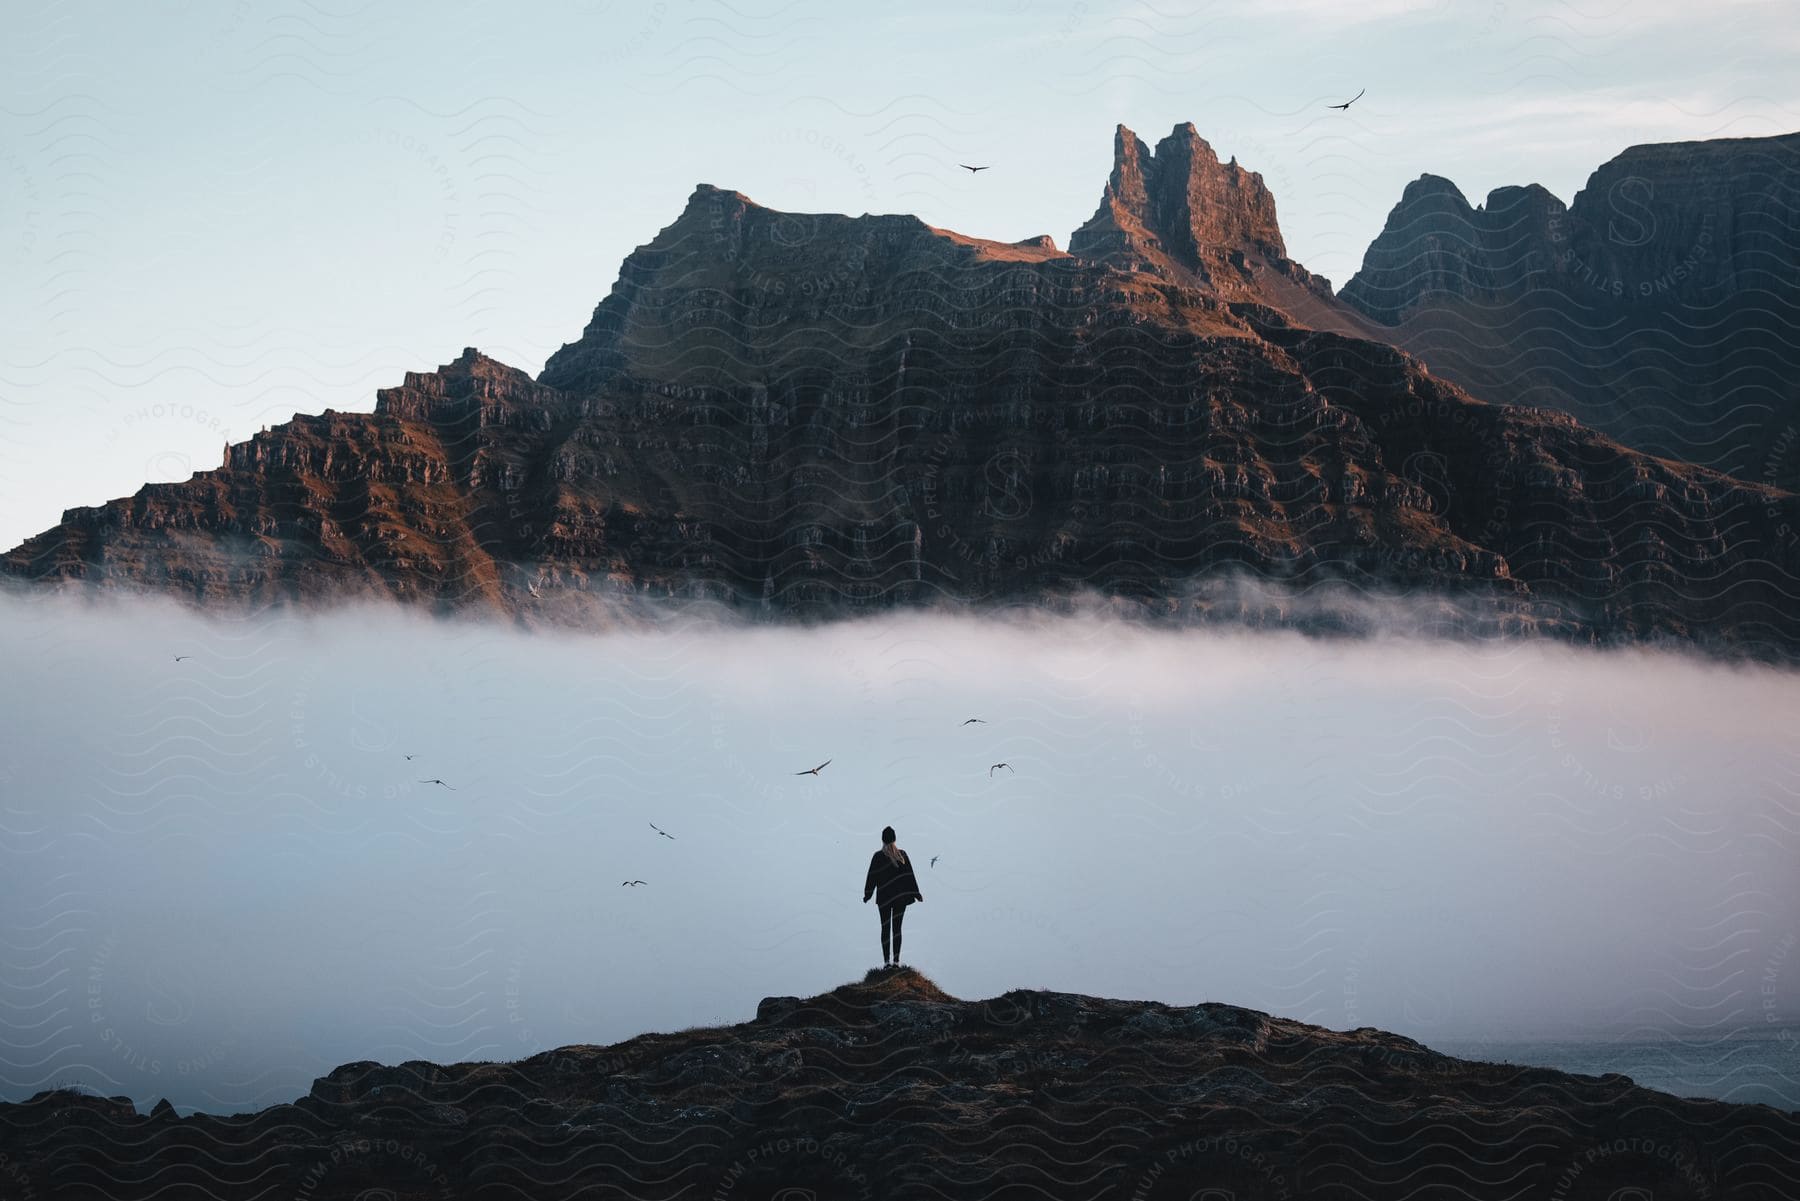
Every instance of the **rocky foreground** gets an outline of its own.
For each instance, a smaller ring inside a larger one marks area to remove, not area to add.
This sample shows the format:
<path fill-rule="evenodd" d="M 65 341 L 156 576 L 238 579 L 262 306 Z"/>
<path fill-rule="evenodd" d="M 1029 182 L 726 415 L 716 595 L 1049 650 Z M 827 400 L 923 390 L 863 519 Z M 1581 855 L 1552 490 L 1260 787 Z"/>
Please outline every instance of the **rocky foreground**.
<path fill-rule="evenodd" d="M 988 1001 L 960 1001 L 913 972 L 901 970 L 809 998 L 765 998 L 751 1023 L 643 1036 L 613 1047 L 569 1046 L 514 1063 L 345 1065 L 315 1083 L 307 1097 L 251 1115 L 178 1117 L 164 1103 L 146 1117 L 128 1103 L 59 1090 L 0 1107 L 0 1197 L 431 1198 L 1133 1198 L 1791 1198 L 1800 1182 L 1800 1116 L 1765 1107 L 1673 1098 L 1614 1074 L 1597 1078 L 1447 1058 L 1403 1037 L 1366 1028 L 1341 1033 L 1218 1003 L 1186 1007 L 1019 990 Z"/>

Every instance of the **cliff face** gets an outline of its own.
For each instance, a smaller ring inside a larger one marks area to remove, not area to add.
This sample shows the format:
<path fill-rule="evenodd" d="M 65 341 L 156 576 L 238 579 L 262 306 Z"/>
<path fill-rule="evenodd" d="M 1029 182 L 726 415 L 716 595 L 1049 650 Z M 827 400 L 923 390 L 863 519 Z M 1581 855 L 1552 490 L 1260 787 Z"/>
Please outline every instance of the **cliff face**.
<path fill-rule="evenodd" d="M 546 515 L 537 505 L 554 491 L 537 482 L 530 505 L 519 503 L 520 455 L 541 444 L 560 398 L 517 371 L 469 351 L 436 374 L 407 374 L 405 385 L 380 392 L 375 413 L 304 415 L 227 449 L 224 466 L 183 483 L 147 485 L 134 497 L 99 507 L 70 510 L 51 533 L 28 541 L 8 556 L 7 567 L 30 579 L 84 579 L 115 590 L 171 593 L 202 603 L 273 603 L 287 599 L 429 598 L 463 604 L 504 604 L 507 595 L 523 586 L 514 559 Z"/>
<path fill-rule="evenodd" d="M 1597 170 L 1567 208 L 1541 188 L 1502 188 L 1474 209 L 1448 181 L 1427 175 L 1409 186 L 1339 299 L 1385 327 L 1384 335 L 1479 396 L 1556 407 L 1639 449 L 1692 461 L 1750 480 L 1794 488 L 1800 478 L 1800 251 L 1800 133 L 1774 137 L 1632 147 Z"/>
<path fill-rule="evenodd" d="M 1152 151 L 1123 124 L 1116 130 L 1114 166 L 1096 214 L 1070 237 L 1070 253 L 1127 270 L 1156 272 L 1170 279 L 1200 285 L 1229 300 L 1280 304 L 1269 280 L 1270 273 L 1292 280 L 1327 298 L 1330 284 L 1289 260 L 1276 217 L 1275 202 L 1259 174 L 1241 168 L 1234 159 L 1223 165 L 1190 122 L 1178 127 Z"/>
<path fill-rule="evenodd" d="M 1125 130 L 1106 205 L 1067 255 L 1042 238 L 1007 244 L 962 237 L 907 218 L 774 213 L 736 193 L 701 185 L 675 223 L 631 255 L 581 338 L 553 355 L 538 382 L 469 350 L 455 363 L 380 393 L 376 413 L 304 417 L 231 449 L 222 469 L 66 517 L 0 561 L 13 579 L 86 588 L 156 590 L 211 604 L 380 596 L 531 621 L 593 623 L 645 597 L 714 598 L 753 613 L 829 615 L 860 606 L 958 601 L 1060 604 L 1091 590 L 1165 617 L 1295 619 L 1279 606 L 1249 611 L 1213 586 L 1225 573 L 1247 573 L 1317 594 L 1320 584 L 1440 593 L 1481 603 L 1497 622 L 1598 639 L 1669 637 L 1770 656 L 1800 650 L 1800 497 L 1629 451 L 1556 412 L 1480 404 L 1392 347 L 1300 326 L 1269 300 L 1230 296 L 1308 287 L 1279 268 L 1281 243 L 1260 183 L 1179 129 L 1150 158 Z M 1222 245 L 1264 265 L 1230 287 L 1201 281 Z M 1120 253 L 1165 256 L 1146 270 Z"/>
<path fill-rule="evenodd" d="M 1177 1006 L 1018 990 L 984 1002 L 959 1001 L 907 970 L 810 998 L 765 998 L 751 1023 L 644 1036 L 612 1047 L 569 1046 L 509 1064 L 353 1063 L 339 1067 L 295 1103 L 237 1117 L 138 1115 L 130 1103 L 58 1091 L 0 1107 L 0 1157 L 20 1195 L 129 1199 L 173 1196 L 342 1198 L 399 1197 L 868 1198 L 1237 1198 L 1241 1201 L 1433 1193 L 1483 1199 L 1749 1198 L 1782 1196 L 1800 1166 L 1800 1117 L 1770 1108 L 1677 1098 L 1637 1087 L 1621 1075 L 1593 1077 L 1448 1059 L 1409 1039 L 1364 1028 L 1343 1034 L 1219 1003 Z"/>
<path fill-rule="evenodd" d="M 701 184 L 675 222 L 626 258 L 612 292 L 598 305 L 581 338 L 550 356 L 540 382 L 561 390 L 592 393 L 621 378 L 698 385 L 763 384 L 810 370 L 864 372 L 915 329 L 1029 329 L 1031 310 L 1141 300 L 1174 324 L 1222 319 L 1223 305 L 1203 296 L 1174 305 L 1146 281 L 1114 280 L 1056 249 L 1047 237 L 1002 244 L 936 229 L 909 215 L 862 216 L 781 213 L 764 208 L 738 193 Z"/>

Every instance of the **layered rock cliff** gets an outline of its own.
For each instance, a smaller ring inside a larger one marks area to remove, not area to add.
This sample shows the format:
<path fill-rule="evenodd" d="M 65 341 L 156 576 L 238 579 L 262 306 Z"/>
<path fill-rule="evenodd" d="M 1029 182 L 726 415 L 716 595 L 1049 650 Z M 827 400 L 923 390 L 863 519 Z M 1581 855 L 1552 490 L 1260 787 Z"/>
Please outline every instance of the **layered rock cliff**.
<path fill-rule="evenodd" d="M 904 216 L 788 215 L 702 184 L 674 223 L 632 254 L 581 338 L 553 355 L 538 381 L 475 353 L 380 393 L 375 413 L 303 417 L 233 448 L 222 468 L 66 517 L 2 560 L 13 579 L 83 588 L 156 590 L 210 604 L 378 596 L 535 621 L 592 623 L 648 598 L 712 598 L 752 613 L 827 615 L 861 606 L 960 601 L 1060 605 L 1091 591 L 1166 617 L 1297 619 L 1314 605 L 1250 602 L 1217 584 L 1247 574 L 1311 597 L 1327 586 L 1460 598 L 1496 627 L 1537 627 L 1591 640 L 1670 638 L 1764 656 L 1800 650 L 1800 497 L 1628 450 L 1557 412 L 1479 403 L 1393 347 L 1300 325 L 1274 293 L 1325 295 L 1287 268 L 1263 185 L 1180 128 L 1150 156 L 1123 130 L 1105 204 L 1065 255 L 1041 237 L 1009 244 L 963 237 Z M 1236 254 L 1254 269 L 1221 283 Z"/>
<path fill-rule="evenodd" d="M 1800 133 L 1787 136 L 1634 146 L 1598 169 L 1567 207 L 1539 186 L 1499 189 L 1474 208 L 1449 181 L 1428 174 L 1409 185 L 1340 300 L 1382 326 L 1378 334 L 1419 355 L 1436 370 L 1481 396 L 1559 408 L 1634 447 L 1790 489 L 1800 482 L 1800 193 Z"/>
<path fill-rule="evenodd" d="M 307 1097 L 251 1115 L 177 1117 L 166 1105 L 139 1116 L 130 1102 L 57 1091 L 0 1107 L 0 1171 L 16 1195 L 117 1200 L 189 1195 L 221 1198 L 519 1197 L 974 1198 L 1130 1199 L 1454 1196 L 1471 1200 L 1779 1197 L 1800 1171 L 1800 1117 L 1766 1107 L 1682 1099 L 1634 1086 L 1630 1079 L 1450 1059 L 1406 1038 L 1365 1028 L 1341 1033 L 1223 1004 L 1168 1005 L 1019 990 L 982 1002 L 959 1001 L 912 971 L 898 971 L 811 998 L 766 998 L 750 1023 L 645 1036 L 611 1047 L 569 1046 L 508 1064 L 348 1063 L 316 1082 Z"/>
<path fill-rule="evenodd" d="M 1096 213 L 1070 238 L 1070 253 L 1127 270 L 1155 272 L 1173 280 L 1197 284 L 1229 300 L 1280 304 L 1287 291 L 1278 284 L 1283 278 L 1329 298 L 1329 282 L 1311 274 L 1288 257 L 1276 216 L 1275 201 L 1259 174 L 1241 168 L 1234 157 L 1223 165 L 1190 122 L 1179 126 L 1152 151 L 1133 132 L 1120 124 L 1115 135 L 1114 166 Z"/>

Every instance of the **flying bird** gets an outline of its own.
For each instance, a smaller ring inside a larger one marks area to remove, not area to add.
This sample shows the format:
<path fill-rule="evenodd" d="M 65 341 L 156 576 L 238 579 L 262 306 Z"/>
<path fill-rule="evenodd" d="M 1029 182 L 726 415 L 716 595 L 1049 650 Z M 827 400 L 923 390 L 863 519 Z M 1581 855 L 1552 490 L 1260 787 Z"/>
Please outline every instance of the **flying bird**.
<path fill-rule="evenodd" d="M 933 855 L 929 862 L 929 867 L 935 868 L 935 864 L 940 856 Z"/>
<path fill-rule="evenodd" d="M 662 836 L 669 839 L 673 840 L 676 837 L 663 831 L 652 823 L 648 823 L 652 829 Z"/>
<path fill-rule="evenodd" d="M 191 654 L 189 655 L 178 655 L 174 656 L 174 661 L 179 662 L 187 658 L 193 657 Z"/>
<path fill-rule="evenodd" d="M 831 761 L 829 759 L 814 768 L 794 773 L 797 775 L 803 775 L 810 774 L 816 776 L 820 773 L 825 766 L 828 766 Z"/>
<path fill-rule="evenodd" d="M 1346 110 L 1367 91 L 1365 87 L 1354 97 L 1344 103 L 1328 106 L 1330 109 Z"/>
<path fill-rule="evenodd" d="M 961 723 L 964 727 L 969 724 L 988 724 L 985 720 L 977 717 L 973 717 Z"/>
<path fill-rule="evenodd" d="M 990 766 L 989 773 L 991 778 L 995 771 L 1001 768 L 1005 768 L 1010 772 L 1016 773 L 1008 763 L 1002 762 Z"/>
<path fill-rule="evenodd" d="M 963 164 L 958 164 L 964 168 L 971 171 L 972 174 L 989 168 L 992 165 L 974 166 Z"/>
<path fill-rule="evenodd" d="M 622 882 L 621 886 L 635 886 L 644 885 L 646 882 L 640 879 Z"/>
<path fill-rule="evenodd" d="M 404 760 L 411 761 L 416 758 L 416 754 L 404 754 Z"/>
<path fill-rule="evenodd" d="M 455 790 L 452 785 L 451 787 L 439 778 L 418 780 L 418 782 L 432 784 L 436 784 L 444 787 L 450 790 Z"/>

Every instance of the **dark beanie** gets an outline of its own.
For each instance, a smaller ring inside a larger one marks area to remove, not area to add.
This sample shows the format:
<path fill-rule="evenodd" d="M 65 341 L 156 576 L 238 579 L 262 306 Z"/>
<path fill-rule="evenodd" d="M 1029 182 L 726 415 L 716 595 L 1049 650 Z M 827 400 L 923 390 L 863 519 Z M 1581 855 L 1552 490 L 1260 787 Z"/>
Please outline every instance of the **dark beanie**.
<path fill-rule="evenodd" d="M 884 844 L 888 843 L 892 843 L 896 841 L 896 835 L 894 830 L 890 825 L 882 830 L 881 837 Z"/>

